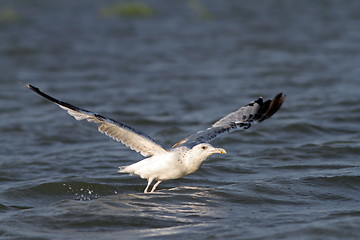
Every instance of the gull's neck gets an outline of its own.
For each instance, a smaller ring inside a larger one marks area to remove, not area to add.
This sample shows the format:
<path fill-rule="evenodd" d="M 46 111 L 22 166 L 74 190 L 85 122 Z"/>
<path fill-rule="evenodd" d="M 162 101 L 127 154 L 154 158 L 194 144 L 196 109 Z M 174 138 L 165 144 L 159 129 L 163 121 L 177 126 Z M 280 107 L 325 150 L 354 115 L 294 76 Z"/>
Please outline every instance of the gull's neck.
<path fill-rule="evenodd" d="M 189 148 L 184 146 L 180 147 L 179 146 L 177 151 L 181 160 L 183 167 L 187 174 L 188 174 L 192 173 L 196 171 L 200 168 L 202 164 L 208 157 L 207 155 L 199 155 L 197 154 Z"/>

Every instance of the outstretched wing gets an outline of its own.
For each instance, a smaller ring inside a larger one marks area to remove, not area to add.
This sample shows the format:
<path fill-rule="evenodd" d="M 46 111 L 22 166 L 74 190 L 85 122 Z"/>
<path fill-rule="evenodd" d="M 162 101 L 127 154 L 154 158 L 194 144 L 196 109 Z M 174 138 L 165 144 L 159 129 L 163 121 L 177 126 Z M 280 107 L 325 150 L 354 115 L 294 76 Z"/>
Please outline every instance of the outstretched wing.
<path fill-rule="evenodd" d="M 193 146 L 200 143 L 212 141 L 215 138 L 225 133 L 228 133 L 236 130 L 249 128 L 251 124 L 261 122 L 270 117 L 276 112 L 278 111 L 285 99 L 285 94 L 280 93 L 271 100 L 268 100 L 264 102 L 262 97 L 252 102 L 247 105 L 242 107 L 236 111 L 229 114 L 212 125 L 212 127 L 202 131 L 200 131 L 184 139 L 177 143 L 173 147 L 185 144 L 191 146 Z"/>
<path fill-rule="evenodd" d="M 56 99 L 48 95 L 41 91 L 37 88 L 29 84 L 25 85 L 33 91 L 56 104 L 60 107 L 68 112 L 72 116 L 77 120 L 86 120 L 90 122 L 93 122 L 99 125 L 98 130 L 103 133 L 117 141 L 123 143 L 124 145 L 146 157 L 157 154 L 164 153 L 167 151 L 148 136 L 122 123 L 105 117 L 96 113 L 91 112 L 77 107 L 65 102 Z"/>

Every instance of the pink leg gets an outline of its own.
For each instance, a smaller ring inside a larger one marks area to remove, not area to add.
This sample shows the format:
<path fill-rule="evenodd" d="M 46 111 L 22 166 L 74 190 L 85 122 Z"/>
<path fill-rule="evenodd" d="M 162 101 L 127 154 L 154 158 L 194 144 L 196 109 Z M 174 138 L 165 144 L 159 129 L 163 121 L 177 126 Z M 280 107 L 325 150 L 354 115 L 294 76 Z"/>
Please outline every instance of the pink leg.
<path fill-rule="evenodd" d="M 154 192 L 155 191 L 157 187 L 162 181 L 157 181 L 154 185 L 151 191 L 152 192 Z"/>
<path fill-rule="evenodd" d="M 148 189 L 153 180 L 154 179 L 150 178 L 148 179 L 148 183 L 144 191 L 144 193 L 148 193 Z"/>

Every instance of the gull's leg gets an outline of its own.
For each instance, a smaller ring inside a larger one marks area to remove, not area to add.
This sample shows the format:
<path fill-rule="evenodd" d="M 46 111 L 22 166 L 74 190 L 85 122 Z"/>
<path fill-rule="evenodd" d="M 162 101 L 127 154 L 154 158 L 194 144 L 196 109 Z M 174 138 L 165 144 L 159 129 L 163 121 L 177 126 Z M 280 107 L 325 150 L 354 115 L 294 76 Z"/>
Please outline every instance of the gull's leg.
<path fill-rule="evenodd" d="M 148 193 L 149 192 L 148 189 L 153 180 L 153 178 L 149 178 L 148 181 L 148 183 L 144 191 L 144 193 Z"/>
<path fill-rule="evenodd" d="M 157 181 L 154 185 L 151 191 L 152 192 L 154 192 L 155 191 L 157 187 L 162 181 Z"/>

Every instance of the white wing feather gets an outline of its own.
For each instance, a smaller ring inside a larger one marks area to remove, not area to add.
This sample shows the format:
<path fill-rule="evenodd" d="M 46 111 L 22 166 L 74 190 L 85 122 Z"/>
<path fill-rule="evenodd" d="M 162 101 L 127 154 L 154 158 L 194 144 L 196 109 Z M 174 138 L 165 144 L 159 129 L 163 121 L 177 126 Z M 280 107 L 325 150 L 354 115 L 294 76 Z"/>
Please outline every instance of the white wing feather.
<path fill-rule="evenodd" d="M 47 99 L 53 102 L 66 111 L 77 120 L 86 120 L 90 122 L 93 122 L 99 125 L 98 130 L 108 136 L 119 142 L 123 143 L 124 145 L 146 157 L 167 152 L 163 147 L 155 142 L 155 141 L 145 134 L 130 127 L 122 123 L 89 111 L 76 107 L 70 104 L 56 99 L 48 95 L 41 91 L 37 88 L 31 85 L 25 85 L 30 89 Z"/>

